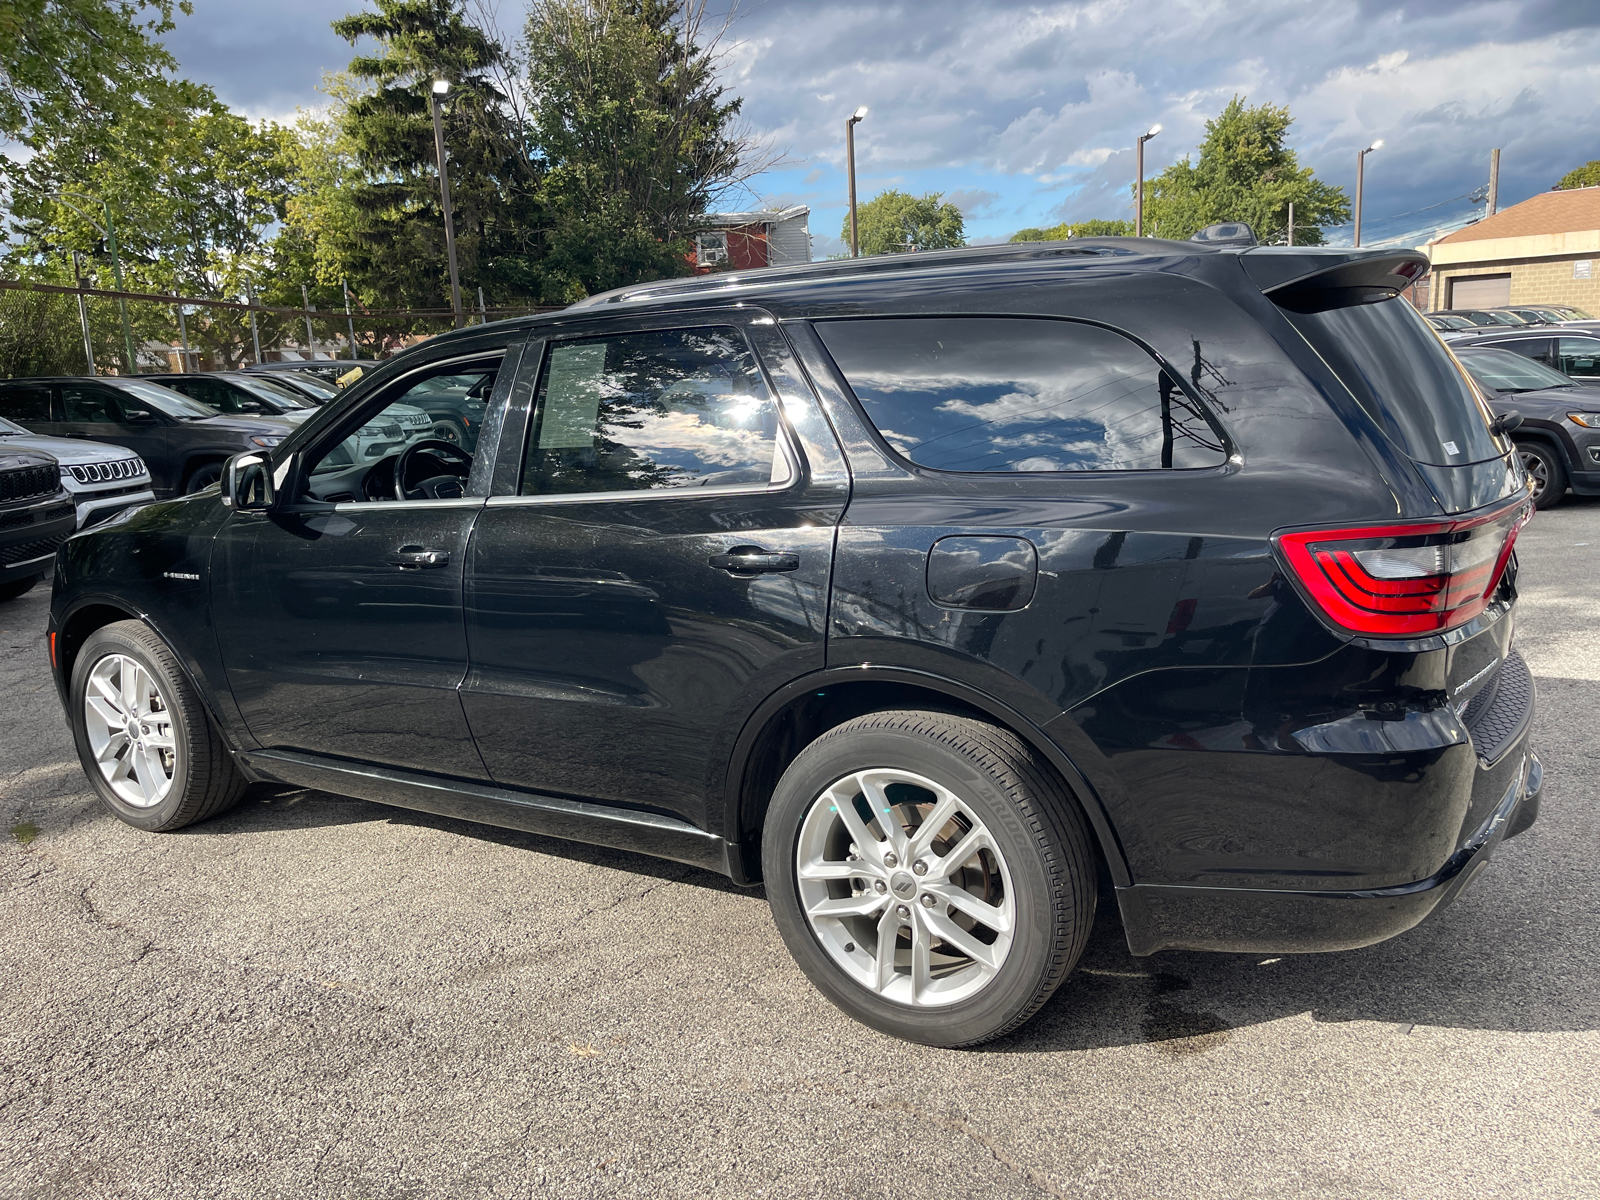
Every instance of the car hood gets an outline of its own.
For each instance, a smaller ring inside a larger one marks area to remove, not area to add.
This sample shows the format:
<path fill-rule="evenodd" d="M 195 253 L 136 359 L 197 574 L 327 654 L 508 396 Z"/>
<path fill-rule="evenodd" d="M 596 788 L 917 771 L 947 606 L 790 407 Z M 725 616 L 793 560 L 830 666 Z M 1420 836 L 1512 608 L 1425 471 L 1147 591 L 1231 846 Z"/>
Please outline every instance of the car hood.
<path fill-rule="evenodd" d="M 0 470 L 54 465 L 56 461 L 54 456 L 44 451 L 28 447 L 10 445 L 0 442 Z"/>
<path fill-rule="evenodd" d="M 207 418 L 182 423 L 184 427 L 275 436 L 286 436 L 295 428 L 295 423 L 281 417 L 271 416 L 242 416 L 220 414 Z"/>
<path fill-rule="evenodd" d="M 1490 406 L 1497 414 L 1514 409 L 1529 417 L 1540 416 L 1559 411 L 1563 415 L 1569 411 L 1600 411 L 1600 387 L 1588 386 L 1577 386 L 1566 388 L 1560 387 L 1522 392 L 1498 392 L 1491 398 Z"/>
<path fill-rule="evenodd" d="M 123 447 L 80 439 L 57 438 L 40 435 L 30 435 L 26 437 L 6 437 L 0 440 L 0 450 L 13 447 L 34 449 L 46 452 L 64 465 L 79 465 L 119 461 L 136 456 L 136 452 Z"/>

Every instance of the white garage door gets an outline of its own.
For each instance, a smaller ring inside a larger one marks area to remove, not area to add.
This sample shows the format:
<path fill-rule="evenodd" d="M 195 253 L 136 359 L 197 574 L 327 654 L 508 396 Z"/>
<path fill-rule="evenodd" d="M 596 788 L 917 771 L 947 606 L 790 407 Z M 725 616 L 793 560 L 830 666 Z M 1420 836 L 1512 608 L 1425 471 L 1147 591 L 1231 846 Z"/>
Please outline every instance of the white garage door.
<path fill-rule="evenodd" d="M 1486 308 L 1504 306 L 1510 303 L 1511 274 L 1454 278 L 1451 282 L 1450 308 Z"/>

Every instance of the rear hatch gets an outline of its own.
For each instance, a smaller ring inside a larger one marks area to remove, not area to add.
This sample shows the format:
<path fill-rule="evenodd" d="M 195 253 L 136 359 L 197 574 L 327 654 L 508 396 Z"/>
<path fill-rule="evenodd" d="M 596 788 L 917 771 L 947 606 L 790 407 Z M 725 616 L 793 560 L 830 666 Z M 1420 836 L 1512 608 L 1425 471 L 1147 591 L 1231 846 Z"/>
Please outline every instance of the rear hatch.
<path fill-rule="evenodd" d="M 1279 537 L 1278 546 L 1325 612 L 1349 631 L 1386 641 L 1443 637 L 1451 647 L 1448 685 L 1452 703 L 1466 720 L 1481 754 L 1492 759 L 1495 747 L 1510 744 L 1499 725 L 1518 722 L 1501 708 L 1531 711 L 1531 693 L 1522 695 L 1526 669 L 1517 658 L 1504 668 L 1510 648 L 1509 598 L 1515 594 L 1515 536 L 1532 511 L 1510 439 L 1491 430 L 1492 415 L 1479 389 L 1434 331 L 1398 291 L 1428 268 L 1426 258 L 1409 252 L 1242 256 L 1248 273 L 1424 480 L 1443 517 L 1389 518 L 1364 529 L 1290 532 Z M 1520 683 L 1498 696 L 1505 676 Z"/>

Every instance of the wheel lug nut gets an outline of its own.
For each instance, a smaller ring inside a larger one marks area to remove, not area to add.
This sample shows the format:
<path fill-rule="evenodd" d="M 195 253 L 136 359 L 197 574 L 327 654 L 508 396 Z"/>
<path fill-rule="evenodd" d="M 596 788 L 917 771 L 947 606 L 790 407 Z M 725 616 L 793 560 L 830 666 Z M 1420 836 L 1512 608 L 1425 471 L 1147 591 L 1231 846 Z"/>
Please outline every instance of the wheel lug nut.
<path fill-rule="evenodd" d="M 886 866 L 892 868 L 898 866 L 898 859 L 895 853 L 890 852 L 885 854 L 883 861 Z"/>
<path fill-rule="evenodd" d="M 921 876 L 927 874 L 928 868 L 925 862 L 917 861 L 912 868 L 914 874 Z"/>
<path fill-rule="evenodd" d="M 903 918 L 909 917 L 910 910 L 908 906 L 904 905 L 899 905 L 897 908 L 897 915 Z"/>
<path fill-rule="evenodd" d="M 880 894 L 886 893 L 888 889 L 885 881 L 881 880 L 877 880 L 874 884 L 875 891 Z"/>
<path fill-rule="evenodd" d="M 920 903 L 926 908 L 931 908 L 935 907 L 936 903 L 935 897 L 930 894 L 924 894 L 921 898 Z"/>

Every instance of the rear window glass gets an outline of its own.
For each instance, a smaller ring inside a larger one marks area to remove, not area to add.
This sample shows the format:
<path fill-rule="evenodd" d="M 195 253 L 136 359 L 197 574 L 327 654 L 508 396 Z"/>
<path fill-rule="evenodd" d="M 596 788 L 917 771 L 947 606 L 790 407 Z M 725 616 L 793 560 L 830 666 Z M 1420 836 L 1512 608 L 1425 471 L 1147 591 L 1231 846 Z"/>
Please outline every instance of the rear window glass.
<path fill-rule="evenodd" d="M 1063 472 L 1215 467 L 1227 459 L 1221 437 L 1202 408 L 1150 354 L 1125 337 L 1100 327 L 1074 322 L 1027 318 L 938 317 L 819 322 L 816 330 L 882 438 L 901 455 L 922 467 L 955 472 Z"/>
<path fill-rule="evenodd" d="M 1396 299 L 1305 314 L 1284 310 L 1286 315 L 1389 437 L 1414 460 L 1431 465 L 1462 465 L 1500 457 L 1504 452 L 1488 429 L 1488 420 L 1475 388 L 1420 314 L 1406 300 Z"/>
<path fill-rule="evenodd" d="M 19 421 L 50 421 L 50 391 L 48 387 L 24 385 L 10 385 L 0 389 L 0 416 Z"/>

